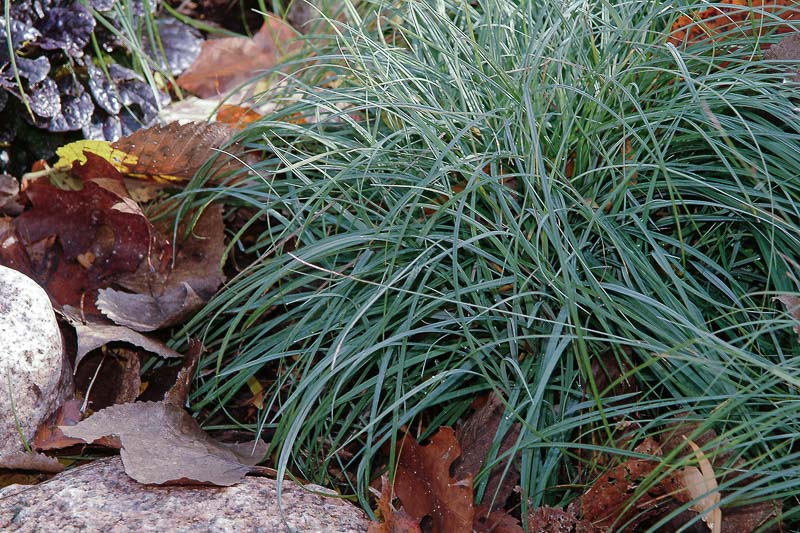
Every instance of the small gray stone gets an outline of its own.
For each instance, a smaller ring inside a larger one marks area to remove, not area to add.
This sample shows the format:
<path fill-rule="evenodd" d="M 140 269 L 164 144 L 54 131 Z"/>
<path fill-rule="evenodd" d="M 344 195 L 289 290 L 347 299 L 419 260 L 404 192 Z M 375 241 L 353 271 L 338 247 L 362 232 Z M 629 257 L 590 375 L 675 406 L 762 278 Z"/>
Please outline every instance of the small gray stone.
<path fill-rule="evenodd" d="M 14 270 L 0 266 L 0 455 L 17 452 L 24 449 L 17 427 L 17 421 L 24 438 L 29 442 L 33 437 L 36 429 L 59 405 L 65 392 L 63 376 L 64 360 L 61 335 L 51 303 L 45 291 L 30 278 Z"/>
<path fill-rule="evenodd" d="M 345 500 L 319 495 L 326 490 L 314 485 L 301 486 L 289 481 L 284 482 L 282 493 L 283 517 L 278 507 L 276 481 L 268 478 L 247 477 L 239 484 L 228 487 L 210 487 L 154 486 L 138 484 L 125 474 L 120 459 L 115 457 L 94 462 L 63 473 L 44 483 L 34 486 L 12 485 L 0 491 L 0 530 L 29 532 L 40 531 L 103 531 L 147 533 L 154 532 L 245 532 L 284 533 L 289 531 L 337 533 L 367 531 L 369 523 L 363 511 Z"/>

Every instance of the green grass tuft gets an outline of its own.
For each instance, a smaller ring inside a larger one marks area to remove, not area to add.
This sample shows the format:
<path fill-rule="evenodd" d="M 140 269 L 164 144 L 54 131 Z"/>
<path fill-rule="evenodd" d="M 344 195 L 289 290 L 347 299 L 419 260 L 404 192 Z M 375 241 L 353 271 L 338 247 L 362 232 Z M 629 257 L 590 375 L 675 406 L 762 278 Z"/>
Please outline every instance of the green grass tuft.
<path fill-rule="evenodd" d="M 523 507 L 564 504 L 584 491 L 592 450 L 624 453 L 611 437 L 619 420 L 638 422 L 632 445 L 687 417 L 720 435 L 704 451 L 730 454 L 718 475 L 730 474 L 723 503 L 785 499 L 786 519 L 796 521 L 800 486 L 797 465 L 800 430 L 800 352 L 791 319 L 773 296 L 798 291 L 800 176 L 795 85 L 760 59 L 760 45 L 778 37 L 731 35 L 726 46 L 701 45 L 685 49 L 666 44 L 665 30 L 679 11 L 692 11 L 680 2 L 525 1 L 427 2 L 405 0 L 392 7 L 379 3 L 348 7 L 351 23 L 331 22 L 335 35 L 271 97 L 290 102 L 273 116 L 246 129 L 243 140 L 267 155 L 253 169 L 262 178 L 242 187 L 199 185 L 191 194 L 253 209 L 253 223 L 264 229 L 254 242 L 234 241 L 260 258 L 236 277 L 178 336 L 202 335 L 212 354 L 205 359 L 192 407 L 218 418 L 254 374 L 270 381 L 259 423 L 246 428 L 270 436 L 278 467 L 319 483 L 342 485 L 329 472 L 344 470 L 362 504 L 368 507 L 368 485 L 381 468 L 382 445 L 393 444 L 401 426 L 424 427 L 422 437 L 459 420 L 477 394 L 498 390 L 507 399 L 509 420 L 523 425 L 516 447 L 522 473 Z M 639 391 L 618 397 L 599 380 L 598 364 L 616 359 L 630 370 L 616 381 L 636 383 Z M 310 122 L 287 121 L 297 112 Z M 335 73 L 337 84 L 320 85 Z"/>

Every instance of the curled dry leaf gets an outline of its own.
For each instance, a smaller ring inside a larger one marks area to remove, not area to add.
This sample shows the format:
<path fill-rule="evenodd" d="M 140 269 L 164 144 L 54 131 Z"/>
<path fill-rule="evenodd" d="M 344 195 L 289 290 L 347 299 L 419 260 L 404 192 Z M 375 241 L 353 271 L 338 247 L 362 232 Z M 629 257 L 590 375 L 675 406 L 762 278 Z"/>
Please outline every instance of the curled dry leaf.
<path fill-rule="evenodd" d="M 722 511 L 719 506 L 720 494 L 712 465 L 703 452 L 692 440 L 686 440 L 698 459 L 699 469 L 691 467 L 684 469 L 683 480 L 685 488 L 694 499 L 701 498 L 692 505 L 691 509 L 704 514 L 703 519 L 712 533 L 721 533 Z"/>
<path fill-rule="evenodd" d="M 77 337 L 78 344 L 75 365 L 76 369 L 87 353 L 111 342 L 125 342 L 141 348 L 165 358 L 173 358 L 182 357 L 177 352 L 169 348 L 162 342 L 143 335 L 127 327 L 102 324 L 73 322 Z"/>

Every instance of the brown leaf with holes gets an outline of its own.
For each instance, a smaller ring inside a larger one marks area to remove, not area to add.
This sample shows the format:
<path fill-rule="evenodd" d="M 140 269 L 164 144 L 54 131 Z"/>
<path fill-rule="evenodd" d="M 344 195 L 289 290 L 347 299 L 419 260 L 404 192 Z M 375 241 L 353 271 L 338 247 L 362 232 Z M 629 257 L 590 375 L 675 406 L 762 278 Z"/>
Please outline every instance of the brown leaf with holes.
<path fill-rule="evenodd" d="M 152 179 L 158 182 L 184 182 L 189 180 L 212 158 L 210 176 L 219 179 L 242 169 L 245 166 L 234 158 L 226 157 L 220 151 L 243 157 L 241 148 L 237 145 L 228 146 L 234 132 L 227 124 L 194 122 L 186 124 L 174 122 L 166 125 L 158 125 L 145 129 L 141 129 L 111 144 L 112 148 L 124 154 L 124 158 L 119 164 L 124 175 L 142 179 Z"/>
<path fill-rule="evenodd" d="M 604 528 L 626 524 L 626 530 L 634 530 L 637 524 L 655 513 L 662 490 L 658 487 L 641 494 L 637 494 L 641 481 L 651 474 L 660 462 L 656 459 L 643 459 L 631 458 L 602 474 L 578 500 L 580 515 L 590 520 L 595 527 Z M 661 454 L 658 443 L 648 438 L 635 448 L 636 452 L 657 457 Z M 638 496 L 635 502 L 630 502 L 634 496 Z M 626 510 L 629 503 L 633 504 Z"/>
<path fill-rule="evenodd" d="M 458 429 L 457 433 L 461 454 L 454 464 L 453 474 L 455 478 L 460 479 L 470 476 L 475 479 L 495 443 L 496 435 L 506 411 L 505 404 L 497 394 L 492 393 L 484 405 L 470 416 Z M 519 473 L 514 464 L 514 457 L 506 457 L 492 469 L 484 494 L 483 501 L 492 504 L 491 510 L 503 509 L 507 500 L 519 482 Z M 510 426 L 503 434 L 501 444 L 495 456 L 500 457 L 514 445 L 519 435 L 520 427 L 518 423 Z"/>
<path fill-rule="evenodd" d="M 428 515 L 432 520 L 433 530 L 437 532 L 471 532 L 473 523 L 473 484 L 471 475 L 461 479 L 455 479 L 450 476 L 451 465 L 460 455 L 461 451 L 453 430 L 447 427 L 442 427 L 432 436 L 428 445 L 420 446 L 413 437 L 407 434 L 399 445 L 399 456 L 394 489 L 406 512 L 418 522 Z"/>
<path fill-rule="evenodd" d="M 580 519 L 573 513 L 569 510 L 545 506 L 531 511 L 528 518 L 528 527 L 531 532 L 544 533 L 598 533 L 604 530 L 599 528 L 595 528 L 590 521 Z"/>
<path fill-rule="evenodd" d="M 208 98 L 226 94 L 245 82 L 275 66 L 284 55 L 297 49 L 301 42 L 295 40 L 296 35 L 292 27 L 276 16 L 269 14 L 260 30 L 252 39 L 244 37 L 232 37 L 206 40 L 203 44 L 202 49 L 195 61 L 176 81 L 181 88 L 192 92 L 203 98 Z"/>
<path fill-rule="evenodd" d="M 384 474 L 380 477 L 381 483 L 381 496 L 377 503 L 380 518 L 384 521 L 380 522 L 372 521 L 369 526 L 368 533 L 421 533 L 421 529 L 418 521 L 414 520 L 403 510 L 397 510 L 392 506 L 393 494 L 392 486 L 388 481 L 388 476 Z"/>

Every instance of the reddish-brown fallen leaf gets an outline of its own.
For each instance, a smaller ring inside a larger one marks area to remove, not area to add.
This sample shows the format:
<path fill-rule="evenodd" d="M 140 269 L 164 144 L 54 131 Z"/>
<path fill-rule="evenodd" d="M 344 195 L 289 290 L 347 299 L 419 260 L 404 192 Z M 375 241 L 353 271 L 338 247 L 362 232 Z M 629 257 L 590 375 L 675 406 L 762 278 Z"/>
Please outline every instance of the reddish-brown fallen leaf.
<path fill-rule="evenodd" d="M 520 524 L 518 519 L 510 515 L 505 511 L 493 511 L 489 513 L 487 506 L 482 506 L 476 510 L 474 518 L 473 529 L 473 533 L 524 533 L 524 530 Z"/>
<path fill-rule="evenodd" d="M 123 172 L 126 176 L 172 182 L 189 180 L 213 157 L 219 155 L 219 150 L 225 148 L 235 131 L 226 124 L 194 122 L 186 124 L 174 122 L 163 126 L 159 125 L 146 129 L 141 129 L 113 143 L 112 148 L 126 154 Z M 221 178 L 243 168 L 243 164 L 234 158 L 219 157 L 211 164 L 213 169 L 209 175 Z M 240 146 L 226 148 L 227 153 L 232 153 L 241 157 L 242 153 Z"/>
<path fill-rule="evenodd" d="M 117 284 L 133 292 L 125 292 L 109 288 L 99 291 L 97 306 L 101 312 L 116 323 L 138 331 L 151 331 L 177 324 L 193 314 L 210 299 L 224 280 L 221 268 L 225 248 L 224 233 L 223 205 L 213 204 L 204 209 L 186 238 L 191 216 L 187 216 L 178 228 L 179 240 L 176 244 L 177 253 L 172 268 L 165 274 L 142 271 L 117 278 Z M 164 233 L 172 228 L 161 228 Z"/>
<path fill-rule="evenodd" d="M 72 173 L 83 181 L 83 190 L 73 191 L 59 189 L 42 180 L 31 182 L 24 194 L 33 207 L 14 220 L 14 236 L 24 247 L 31 260 L 32 276 L 44 287 L 57 304 L 74 306 L 84 312 L 94 310 L 94 291 L 124 273 L 135 272 L 143 263 L 149 271 L 161 271 L 167 268 L 172 249 L 167 241 L 158 237 L 150 223 L 136 204 L 128 195 L 121 175 L 102 158 L 87 154 L 87 163 L 74 165 Z"/>
<path fill-rule="evenodd" d="M 299 41 L 295 41 L 295 31 L 278 17 L 269 15 L 258 33 L 251 39 L 243 37 L 234 37 L 208 40 L 204 43 L 200 54 L 190 68 L 185 71 L 177 80 L 179 86 L 204 98 L 223 95 L 262 72 L 266 71 L 274 66 L 282 56 L 296 49 L 299 45 Z"/>
<path fill-rule="evenodd" d="M 505 405 L 497 394 L 492 393 L 485 404 L 468 418 L 458 429 L 457 436 L 462 453 L 459 459 L 455 461 L 453 472 L 455 478 L 460 479 L 470 476 L 475 479 L 495 442 L 496 434 L 505 413 Z M 491 509 L 503 509 L 506 501 L 519 481 L 519 473 L 514 464 L 514 457 L 507 457 L 491 471 L 484 495 L 483 502 L 491 504 Z M 501 456 L 513 446 L 519 435 L 519 424 L 514 424 L 504 433 L 497 456 Z"/>
<path fill-rule="evenodd" d="M 800 18 L 794 0 L 720 0 L 707 9 L 680 16 L 671 27 L 668 40 L 671 44 L 694 44 L 708 40 L 721 40 L 730 36 L 734 30 L 751 34 L 755 31 L 759 33 L 767 28 L 775 29 L 774 18 L 780 18 L 788 22 L 777 27 L 778 34 L 796 31 L 789 22 Z"/>
<path fill-rule="evenodd" d="M 657 459 L 636 459 L 632 458 L 602 474 L 579 499 L 579 507 L 581 516 L 591 521 L 595 527 L 604 528 L 626 524 L 625 530 L 631 531 L 635 529 L 635 525 L 655 513 L 661 491 L 660 487 L 655 487 L 651 490 L 637 495 L 642 480 L 652 473 L 659 463 Z M 638 453 L 659 456 L 661 451 L 657 442 L 648 438 L 635 448 Z M 634 496 L 638 496 L 634 502 L 631 501 Z"/>
<path fill-rule="evenodd" d="M 421 529 L 418 521 L 414 520 L 403 510 L 397 510 L 392 506 L 393 492 L 391 484 L 388 481 L 388 475 L 384 474 L 381 477 L 381 496 L 377 504 L 380 517 L 384 521 L 380 522 L 370 522 L 368 533 L 421 533 Z"/>
<path fill-rule="evenodd" d="M 413 437 L 406 435 L 399 445 L 399 456 L 394 489 L 406 512 L 418 522 L 428 515 L 432 519 L 433 531 L 453 533 L 472 531 L 474 510 L 473 505 L 473 485 L 471 476 L 458 480 L 451 477 L 450 468 L 461 452 L 453 430 L 447 427 L 442 427 L 432 436 L 428 445 L 420 446 Z"/>
<path fill-rule="evenodd" d="M 81 409 L 82 401 L 75 399 L 64 402 L 59 408 L 53 416 L 38 427 L 32 443 L 32 447 L 37 450 L 50 450 L 61 449 L 84 443 L 79 439 L 69 438 L 64 435 L 59 426 L 71 426 L 76 424 L 81 420 L 82 416 Z"/>

